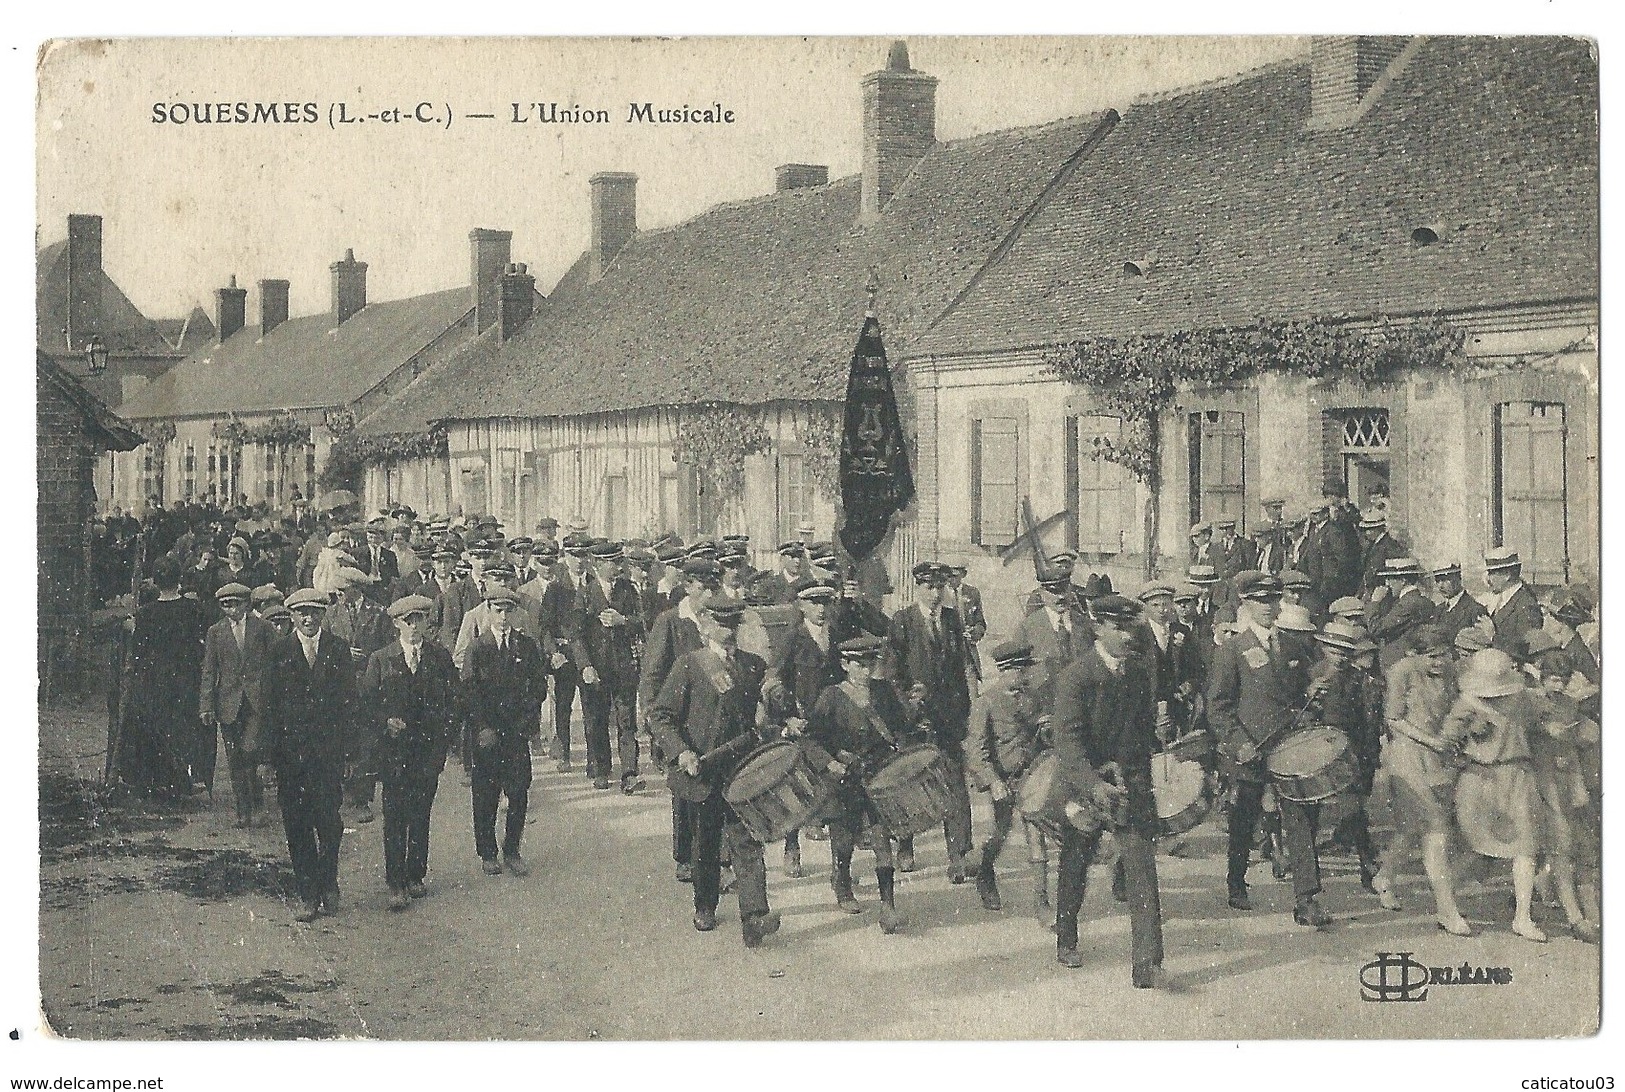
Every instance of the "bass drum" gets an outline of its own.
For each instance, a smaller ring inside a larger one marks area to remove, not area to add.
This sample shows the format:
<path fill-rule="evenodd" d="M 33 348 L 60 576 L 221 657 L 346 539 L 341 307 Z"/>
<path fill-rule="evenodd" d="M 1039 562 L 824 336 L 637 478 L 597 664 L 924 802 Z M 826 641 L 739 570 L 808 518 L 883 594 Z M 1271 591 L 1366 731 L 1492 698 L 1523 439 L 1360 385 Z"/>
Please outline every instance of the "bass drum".
<path fill-rule="evenodd" d="M 1091 833 L 1106 825 L 1110 817 L 1088 802 L 1081 802 L 1085 810 L 1074 818 L 1068 818 L 1065 807 L 1071 800 L 1066 785 L 1060 774 L 1059 755 L 1052 749 L 1041 753 L 1032 763 L 1016 788 L 1017 807 L 1025 821 L 1030 822 L 1051 838 L 1059 838 L 1065 824 L 1085 833 Z"/>
<path fill-rule="evenodd" d="M 939 749 L 930 744 L 917 744 L 904 749 L 878 769 L 864 784 L 865 791 L 883 826 L 892 837 L 910 837 L 930 830 L 942 821 L 953 799 L 945 760 Z"/>
<path fill-rule="evenodd" d="M 1266 767 L 1278 795 L 1285 800 L 1305 804 L 1323 801 L 1345 790 L 1355 782 L 1358 771 L 1348 737 L 1337 729 L 1326 726 L 1316 726 L 1292 733 L 1271 750 L 1266 759 Z"/>
<path fill-rule="evenodd" d="M 1151 779 L 1157 814 L 1159 836 L 1174 837 L 1192 830 L 1204 820 L 1209 812 L 1211 804 L 1207 789 L 1206 771 L 1199 763 L 1183 757 L 1176 751 L 1170 750 L 1151 755 Z"/>

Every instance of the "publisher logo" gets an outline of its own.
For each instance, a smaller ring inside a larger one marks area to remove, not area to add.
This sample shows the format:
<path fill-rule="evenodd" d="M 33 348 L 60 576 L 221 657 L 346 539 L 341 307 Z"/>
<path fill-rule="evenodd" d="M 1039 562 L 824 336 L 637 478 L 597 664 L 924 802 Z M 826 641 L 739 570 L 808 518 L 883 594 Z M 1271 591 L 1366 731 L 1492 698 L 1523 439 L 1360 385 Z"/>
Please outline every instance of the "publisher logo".
<path fill-rule="evenodd" d="M 1470 965 L 1431 967 L 1416 959 L 1412 952 L 1377 952 L 1374 959 L 1360 968 L 1359 977 L 1362 1000 L 1373 1002 L 1420 1002 L 1428 999 L 1431 986 L 1507 985 L 1513 981 L 1512 969 L 1503 967 L 1477 967 Z"/>

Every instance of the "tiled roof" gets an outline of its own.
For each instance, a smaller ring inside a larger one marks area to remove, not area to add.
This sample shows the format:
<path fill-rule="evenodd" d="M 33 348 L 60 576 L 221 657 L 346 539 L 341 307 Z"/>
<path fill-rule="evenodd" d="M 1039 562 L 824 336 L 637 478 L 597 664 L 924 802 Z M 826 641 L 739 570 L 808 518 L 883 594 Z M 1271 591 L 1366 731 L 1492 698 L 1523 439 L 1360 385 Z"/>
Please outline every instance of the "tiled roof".
<path fill-rule="evenodd" d="M 1013 349 L 1070 339 L 1241 324 L 1262 316 L 1401 314 L 1598 297 L 1598 70 L 1588 42 L 1556 38 L 1440 38 L 1425 40 L 1366 114 L 1347 128 L 1308 133 L 1310 71 L 1307 61 L 1275 66 L 1234 82 L 1133 107 L 1091 157 L 1036 215 L 1006 255 L 916 348 L 937 354 Z M 1410 236 L 1420 226 L 1433 226 L 1441 241 L 1419 248 Z M 1151 259 L 1149 276 L 1125 277 L 1124 262 Z"/>
<path fill-rule="evenodd" d="M 437 381 L 414 384 L 388 412 L 397 423 L 459 417 L 570 415 L 649 406 L 721 401 L 751 404 L 775 400 L 838 399 L 844 395 L 845 372 L 864 313 L 869 268 L 877 267 L 881 288 L 877 306 L 890 352 L 898 353 L 956 296 L 1057 177 L 1116 116 L 1107 113 L 940 144 L 918 164 L 875 224 L 858 228 L 859 178 L 722 205 L 677 226 L 640 233 L 629 242 L 597 282 L 585 285 L 581 263 L 559 282 L 551 308 L 496 351 L 473 350 L 447 366 Z"/>
<path fill-rule="evenodd" d="M 153 320 L 155 326 L 168 343 L 178 347 L 178 351 L 189 354 L 203 347 L 217 336 L 217 330 L 212 320 L 201 307 L 195 306 L 187 317 L 179 319 L 161 319 Z"/>
<path fill-rule="evenodd" d="M 120 409 L 133 419 L 340 406 L 356 399 L 432 343 L 472 310 L 471 293 L 466 286 L 408 298 L 369 304 L 336 328 L 333 313 L 291 318 L 262 337 L 257 326 L 247 326 L 223 343 L 207 346 L 153 381 Z"/>
<path fill-rule="evenodd" d="M 101 308 L 91 330 L 76 332 L 76 338 L 94 333 L 100 335 L 112 355 L 177 356 L 177 350 L 163 336 L 156 325 L 137 309 L 114 282 L 102 271 L 100 292 Z M 44 352 L 59 356 L 66 348 L 62 332 L 68 325 L 69 293 L 67 242 L 62 240 L 42 248 L 36 256 L 36 321 L 37 347 Z"/>
<path fill-rule="evenodd" d="M 112 411 L 94 395 L 76 378 L 45 353 L 36 350 L 36 367 L 39 378 L 56 389 L 84 415 L 86 431 L 104 450 L 129 451 L 139 446 L 145 441 L 130 427 L 128 422 Z"/>

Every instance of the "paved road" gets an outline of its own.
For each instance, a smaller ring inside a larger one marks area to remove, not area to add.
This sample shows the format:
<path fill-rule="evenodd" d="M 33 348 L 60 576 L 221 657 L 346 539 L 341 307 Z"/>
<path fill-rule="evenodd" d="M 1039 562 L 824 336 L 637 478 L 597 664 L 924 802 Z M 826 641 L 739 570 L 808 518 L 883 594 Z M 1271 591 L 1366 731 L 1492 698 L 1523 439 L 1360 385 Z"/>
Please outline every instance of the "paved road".
<path fill-rule="evenodd" d="M 829 893 L 825 842 L 805 847 L 812 876 L 787 881 L 770 846 L 770 896 L 785 925 L 761 950 L 743 949 L 734 906 L 726 899 L 717 932 L 698 935 L 690 925 L 689 889 L 672 881 L 666 798 L 656 779 L 648 793 L 630 799 L 539 763 L 525 853 L 535 872 L 526 879 L 483 876 L 472 848 L 470 800 L 457 770 L 446 772 L 434 813 L 429 896 L 401 915 L 386 912 L 379 822 L 346 835 L 340 868 L 346 909 L 312 926 L 292 922 L 293 907 L 252 888 L 284 854 L 279 828 L 236 831 L 225 805 L 171 822 L 120 820 L 44 856 L 40 964 L 45 1009 L 60 1034 L 91 1038 L 365 1037 L 382 1039 L 1075 1038 L 1471 1037 L 1587 1034 L 1598 1018 L 1598 950 L 1562 935 L 1541 947 L 1509 935 L 1502 923 L 1467 941 L 1438 933 L 1424 912 L 1384 913 L 1335 865 L 1325 901 L 1338 924 L 1321 933 L 1291 923 L 1289 889 L 1255 870 L 1258 911 L 1240 915 L 1223 908 L 1218 830 L 1199 828 L 1194 859 L 1160 858 L 1171 991 L 1133 991 L 1128 983 L 1128 919 L 1093 871 L 1084 931 L 1085 967 L 1070 971 L 1055 964 L 1053 938 L 1028 917 L 1021 848 L 1006 849 L 1005 913 L 982 911 L 972 887 L 947 884 L 941 836 L 920 839 L 922 872 L 901 878 L 899 904 L 912 923 L 900 936 L 879 933 L 872 867 L 860 858 L 862 917 L 836 913 Z M 1411 951 L 1426 965 L 1510 967 L 1511 984 L 1436 987 L 1422 1004 L 1362 1004 L 1357 973 L 1379 951 Z M 91 777 L 100 759 L 63 757 L 94 750 L 95 716 L 46 715 L 42 770 Z M 1504 886 L 1466 900 L 1470 918 L 1504 922 Z M 202 888 L 186 868 L 216 868 Z"/>

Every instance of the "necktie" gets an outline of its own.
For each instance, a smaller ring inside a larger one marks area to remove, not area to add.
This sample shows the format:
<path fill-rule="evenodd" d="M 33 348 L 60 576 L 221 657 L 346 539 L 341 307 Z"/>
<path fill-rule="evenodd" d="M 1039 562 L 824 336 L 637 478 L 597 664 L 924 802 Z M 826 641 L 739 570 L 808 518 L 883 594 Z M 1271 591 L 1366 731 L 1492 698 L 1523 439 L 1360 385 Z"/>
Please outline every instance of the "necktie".
<path fill-rule="evenodd" d="M 314 640 L 301 640 L 303 646 L 308 666 L 313 669 L 315 664 L 317 647 L 317 642 Z"/>
<path fill-rule="evenodd" d="M 500 651 L 505 652 L 507 649 L 507 635 L 506 631 L 501 631 L 497 637 L 497 644 Z"/>
<path fill-rule="evenodd" d="M 419 658 L 420 650 L 418 646 L 414 645 L 408 648 L 406 654 L 406 661 L 410 672 L 415 675 L 418 669 Z"/>
<path fill-rule="evenodd" d="M 1069 657 L 1071 652 L 1071 630 L 1069 621 L 1063 613 L 1057 616 L 1057 625 L 1056 629 L 1058 642 L 1064 657 Z"/>

